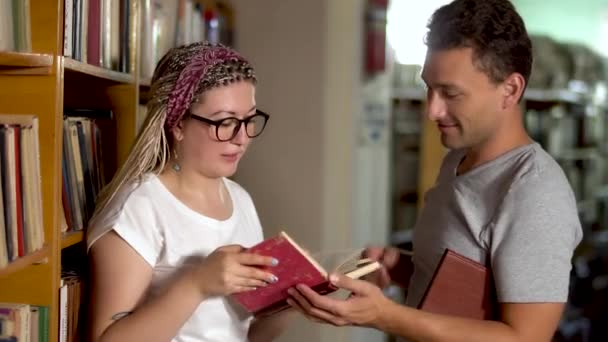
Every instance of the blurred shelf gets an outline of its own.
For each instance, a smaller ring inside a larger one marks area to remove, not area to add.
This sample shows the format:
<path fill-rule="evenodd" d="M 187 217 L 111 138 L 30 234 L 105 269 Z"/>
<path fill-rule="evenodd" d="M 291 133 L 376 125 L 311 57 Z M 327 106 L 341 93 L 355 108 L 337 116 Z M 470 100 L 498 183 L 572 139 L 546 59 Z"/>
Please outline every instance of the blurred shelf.
<path fill-rule="evenodd" d="M 525 100 L 533 102 L 550 103 L 559 103 L 582 104 L 586 103 L 586 98 L 585 94 L 580 93 L 564 89 L 536 89 L 532 88 L 525 91 L 524 98 Z M 407 87 L 402 88 L 393 88 L 393 98 L 398 100 L 421 101 L 426 101 L 427 95 L 425 89 L 421 88 Z"/>
<path fill-rule="evenodd" d="M 426 101 L 427 96 L 426 94 L 426 90 L 422 88 L 408 87 L 401 88 L 392 88 L 393 95 L 393 99 L 411 101 Z"/>
<path fill-rule="evenodd" d="M 76 231 L 74 232 L 70 232 L 63 234 L 61 244 L 61 248 L 63 249 L 79 243 L 83 241 L 84 239 L 84 232 L 82 231 Z"/>
<path fill-rule="evenodd" d="M 389 239 L 391 245 L 396 245 L 410 243 L 413 241 L 413 229 L 397 229 L 399 230 L 394 230 Z"/>
<path fill-rule="evenodd" d="M 49 256 L 49 249 L 47 245 L 41 249 L 37 251 L 26 256 L 20 258 L 10 263 L 4 268 L 0 269 L 0 279 L 25 268 L 31 265 L 41 263 Z"/>
<path fill-rule="evenodd" d="M 145 79 L 140 79 L 140 81 L 139 85 L 141 90 L 142 88 L 146 90 L 150 87 L 151 83 L 151 78 L 143 78 Z"/>
<path fill-rule="evenodd" d="M 592 235 L 591 239 L 595 242 L 594 243 L 602 245 L 608 244 L 608 230 L 605 230 L 601 231 L 594 232 L 590 235 Z"/>
<path fill-rule="evenodd" d="M 47 75 L 52 73 L 53 57 L 54 56 L 47 54 L 25 53 L 17 52 L 0 52 L 0 74 L 7 75 Z"/>
<path fill-rule="evenodd" d="M 527 89 L 524 95 L 524 99 L 528 101 L 536 102 L 551 103 L 559 103 L 582 104 L 585 102 L 585 98 L 584 94 L 579 93 L 564 89 L 538 89 L 530 88 L 532 89 Z"/>
<path fill-rule="evenodd" d="M 594 147 L 590 147 L 588 148 L 582 148 L 570 149 L 559 152 L 554 155 L 555 159 L 565 161 L 588 160 L 597 160 L 605 158 L 598 149 Z"/>
<path fill-rule="evenodd" d="M 64 56 L 64 68 L 66 77 L 71 74 L 84 75 L 98 79 L 118 83 L 131 84 L 135 84 L 135 78 L 133 75 L 116 71 L 103 68 L 78 61 Z"/>

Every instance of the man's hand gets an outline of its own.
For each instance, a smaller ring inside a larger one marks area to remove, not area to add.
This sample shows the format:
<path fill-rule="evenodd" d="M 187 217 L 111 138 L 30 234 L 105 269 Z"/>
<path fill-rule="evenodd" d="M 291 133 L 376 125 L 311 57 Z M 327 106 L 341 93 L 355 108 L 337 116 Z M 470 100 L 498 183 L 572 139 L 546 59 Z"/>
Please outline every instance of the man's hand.
<path fill-rule="evenodd" d="M 351 292 L 350 298 L 343 300 L 339 300 L 325 296 L 320 295 L 305 285 L 299 285 L 287 291 L 291 297 L 287 301 L 290 305 L 312 320 L 331 324 L 336 326 L 353 325 L 373 327 L 377 327 L 380 323 L 382 319 L 382 314 L 387 304 L 393 303 L 382 292 L 379 288 L 368 282 L 360 280 L 354 280 L 346 276 L 340 275 L 331 275 L 330 280 L 333 285 Z"/>
<path fill-rule="evenodd" d="M 379 270 L 368 275 L 364 279 L 375 284 L 381 288 L 384 288 L 390 285 L 392 280 L 391 272 L 399 262 L 400 257 L 400 253 L 398 249 L 391 247 L 369 247 L 363 252 L 363 256 L 379 262 L 382 266 Z"/>

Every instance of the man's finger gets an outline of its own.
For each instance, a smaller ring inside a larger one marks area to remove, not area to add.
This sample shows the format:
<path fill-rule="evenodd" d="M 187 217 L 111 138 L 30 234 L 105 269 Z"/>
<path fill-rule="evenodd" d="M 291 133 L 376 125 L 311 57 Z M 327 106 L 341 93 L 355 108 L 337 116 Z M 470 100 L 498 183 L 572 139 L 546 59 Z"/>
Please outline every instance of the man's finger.
<path fill-rule="evenodd" d="M 293 289 L 288 289 L 288 293 L 295 301 L 304 311 L 307 315 L 309 311 L 312 306 L 310 302 L 298 291 Z"/>
<path fill-rule="evenodd" d="M 309 314 L 314 320 L 321 321 L 337 326 L 343 326 L 349 323 L 344 319 L 326 311 L 322 310 L 318 308 L 312 307 Z"/>
<path fill-rule="evenodd" d="M 357 294 L 364 294 L 369 293 L 370 289 L 374 286 L 368 282 L 363 281 L 355 279 L 352 279 L 347 276 L 338 274 L 333 274 L 330 276 L 330 280 L 333 285 L 339 288 L 347 290 L 353 292 Z"/>
<path fill-rule="evenodd" d="M 398 262 L 401 255 L 399 251 L 395 248 L 387 248 L 384 253 L 382 257 L 382 264 L 390 270 L 391 269 L 396 266 Z"/>
<path fill-rule="evenodd" d="M 305 285 L 300 284 L 296 286 L 298 292 L 307 302 L 309 306 L 318 308 L 333 314 L 339 314 L 342 305 L 343 306 L 348 304 L 341 300 L 337 300 L 330 297 L 320 295 Z M 306 308 L 310 313 L 310 309 Z"/>
<path fill-rule="evenodd" d="M 380 247 L 369 247 L 365 249 L 363 253 L 363 257 L 371 259 L 376 261 L 380 261 L 382 259 L 384 251 L 384 248 Z"/>
<path fill-rule="evenodd" d="M 290 305 L 293 309 L 297 311 L 301 314 L 306 318 L 312 321 L 319 323 L 324 323 L 323 321 L 317 318 L 312 316 L 307 312 L 304 309 L 298 302 L 293 299 L 289 298 L 286 300 L 288 305 Z"/>

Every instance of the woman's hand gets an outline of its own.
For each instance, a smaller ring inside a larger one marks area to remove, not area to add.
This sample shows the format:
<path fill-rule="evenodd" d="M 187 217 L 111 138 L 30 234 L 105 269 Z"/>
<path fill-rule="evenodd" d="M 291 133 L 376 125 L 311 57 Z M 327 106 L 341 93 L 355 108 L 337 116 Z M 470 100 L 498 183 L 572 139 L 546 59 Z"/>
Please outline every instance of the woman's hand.
<path fill-rule="evenodd" d="M 247 291 L 266 286 L 270 283 L 278 282 L 278 278 L 271 273 L 267 272 L 262 268 L 276 266 L 279 261 L 271 257 L 244 252 L 245 248 L 239 245 L 229 245 L 218 248 L 198 264 L 193 266 L 192 271 L 190 275 L 204 297 L 225 296 L 235 293 Z"/>

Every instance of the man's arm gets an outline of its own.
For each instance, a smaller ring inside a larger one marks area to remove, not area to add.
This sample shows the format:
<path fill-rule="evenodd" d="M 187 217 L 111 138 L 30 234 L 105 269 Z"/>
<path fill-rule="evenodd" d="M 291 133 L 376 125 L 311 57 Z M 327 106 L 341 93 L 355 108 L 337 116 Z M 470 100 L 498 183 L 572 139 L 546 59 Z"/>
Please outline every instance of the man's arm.
<path fill-rule="evenodd" d="M 332 283 L 336 286 L 352 292 L 351 297 L 343 301 L 320 295 L 304 285 L 298 285 L 296 290 L 291 288 L 289 292 L 292 297 L 289 301 L 291 305 L 304 314 L 314 319 L 319 319 L 327 323 L 339 326 L 350 325 L 368 326 L 416 341 L 464 341 L 529 342 L 551 341 L 560 319 L 565 303 L 514 304 L 510 303 L 501 304 L 501 321 L 486 321 L 460 318 L 430 313 L 400 305 L 385 297 L 381 290 L 368 282 L 351 279 L 345 276 L 332 276 Z"/>
<path fill-rule="evenodd" d="M 520 342 L 534 342 L 551 341 L 558 324 L 564 305 L 563 303 L 549 303 L 517 304 L 511 303 L 501 304 L 501 310 L 502 314 L 501 321 L 486 321 L 454 317 L 429 313 L 403 306 L 393 302 L 388 306 L 378 322 L 378 328 L 392 334 L 405 337 L 417 341 L 452 341 L 457 342 L 461 341 L 472 342 L 480 341 L 507 342 L 515 341 Z"/>

